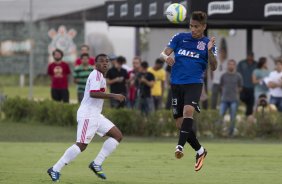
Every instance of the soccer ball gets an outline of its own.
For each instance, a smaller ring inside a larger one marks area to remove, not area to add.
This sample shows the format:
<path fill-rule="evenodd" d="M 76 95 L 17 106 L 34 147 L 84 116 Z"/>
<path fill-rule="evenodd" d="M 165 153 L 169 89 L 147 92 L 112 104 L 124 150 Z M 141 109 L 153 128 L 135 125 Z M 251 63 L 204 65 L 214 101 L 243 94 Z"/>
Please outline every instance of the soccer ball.
<path fill-rule="evenodd" d="M 167 9 L 166 8 L 166 13 L 165 13 L 168 20 L 173 23 L 179 23 L 184 21 L 186 17 L 186 12 L 187 14 L 186 8 L 182 5 L 178 3 L 174 3 L 170 5 L 169 5 Z"/>

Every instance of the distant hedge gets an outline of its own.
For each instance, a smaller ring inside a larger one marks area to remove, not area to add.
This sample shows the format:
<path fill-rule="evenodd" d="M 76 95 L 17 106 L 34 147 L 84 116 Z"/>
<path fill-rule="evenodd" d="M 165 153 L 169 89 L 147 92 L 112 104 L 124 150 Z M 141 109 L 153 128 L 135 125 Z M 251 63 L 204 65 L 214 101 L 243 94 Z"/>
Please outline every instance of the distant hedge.
<path fill-rule="evenodd" d="M 6 99 L 1 108 L 4 114 L 5 118 L 22 123 L 30 121 L 37 122 L 48 125 L 71 126 L 76 126 L 76 112 L 78 108 L 78 104 L 68 104 L 60 103 L 48 100 L 40 101 L 33 101 L 26 99 L 17 97 L 15 98 L 10 98 Z M 103 112 L 104 115 L 118 126 L 125 135 L 144 136 L 176 136 L 178 132 L 175 127 L 174 119 L 173 119 L 171 111 L 165 110 L 161 110 L 154 113 L 148 117 L 144 117 L 136 110 L 126 109 L 114 109 L 106 108 Z M 238 131 L 237 136 L 246 137 L 273 137 L 282 138 L 282 117 L 280 113 L 278 114 L 272 114 L 258 115 L 256 122 L 250 123 L 244 120 L 237 123 L 237 127 Z M 218 131 L 218 127 L 216 127 L 216 123 L 219 119 L 218 111 L 214 110 L 203 110 L 200 114 L 196 113 L 195 116 L 195 121 L 197 125 L 198 134 L 202 136 L 214 137 L 214 136 L 218 137 L 222 136 L 222 132 Z"/>

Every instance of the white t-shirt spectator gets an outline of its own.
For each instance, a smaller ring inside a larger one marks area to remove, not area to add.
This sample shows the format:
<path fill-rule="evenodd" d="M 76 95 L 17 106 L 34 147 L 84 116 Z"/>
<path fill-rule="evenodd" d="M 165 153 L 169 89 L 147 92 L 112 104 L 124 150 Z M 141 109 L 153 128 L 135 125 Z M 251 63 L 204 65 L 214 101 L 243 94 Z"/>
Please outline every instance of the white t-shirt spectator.
<path fill-rule="evenodd" d="M 264 81 L 267 85 L 269 82 L 280 83 L 282 82 L 282 72 L 272 71 L 269 75 L 269 76 L 264 79 Z M 269 92 L 270 96 L 277 97 L 282 97 L 282 89 L 281 87 L 278 87 L 274 88 L 269 88 Z"/>

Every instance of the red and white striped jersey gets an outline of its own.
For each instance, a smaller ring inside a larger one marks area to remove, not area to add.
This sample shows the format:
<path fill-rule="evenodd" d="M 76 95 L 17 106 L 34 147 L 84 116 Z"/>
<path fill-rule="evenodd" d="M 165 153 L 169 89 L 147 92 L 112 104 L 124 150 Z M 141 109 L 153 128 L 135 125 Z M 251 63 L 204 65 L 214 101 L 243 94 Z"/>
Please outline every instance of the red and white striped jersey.
<path fill-rule="evenodd" d="M 87 80 L 85 88 L 84 95 L 83 99 L 77 112 L 77 117 L 79 117 L 88 118 L 98 116 L 96 115 L 101 114 L 103 106 L 104 100 L 105 99 L 99 99 L 90 97 L 90 92 L 105 92 L 106 90 L 106 80 L 103 75 L 102 73 L 95 69 L 90 73 L 90 74 Z"/>

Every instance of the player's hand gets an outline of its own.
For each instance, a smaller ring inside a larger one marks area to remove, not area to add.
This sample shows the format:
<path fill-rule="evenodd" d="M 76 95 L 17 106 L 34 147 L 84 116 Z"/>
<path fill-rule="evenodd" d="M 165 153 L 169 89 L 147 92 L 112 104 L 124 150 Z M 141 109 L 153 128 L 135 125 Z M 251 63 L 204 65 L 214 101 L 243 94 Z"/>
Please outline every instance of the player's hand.
<path fill-rule="evenodd" d="M 126 97 L 123 95 L 119 94 L 115 94 L 114 97 L 114 99 L 120 101 L 121 102 L 125 101 Z"/>
<path fill-rule="evenodd" d="M 170 66 L 172 66 L 175 62 L 175 60 L 173 58 L 169 56 L 166 60 L 166 63 Z"/>
<path fill-rule="evenodd" d="M 214 38 L 216 37 L 211 37 L 211 38 L 208 44 L 208 51 L 211 51 L 215 44 L 216 39 Z"/>

